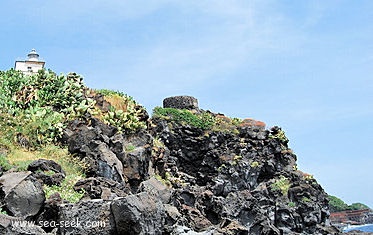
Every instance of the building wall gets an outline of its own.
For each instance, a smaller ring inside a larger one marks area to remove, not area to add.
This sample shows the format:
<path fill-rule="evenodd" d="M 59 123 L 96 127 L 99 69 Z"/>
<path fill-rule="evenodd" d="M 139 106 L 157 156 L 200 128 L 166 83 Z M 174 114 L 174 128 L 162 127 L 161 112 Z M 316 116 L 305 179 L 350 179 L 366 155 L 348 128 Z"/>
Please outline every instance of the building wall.
<path fill-rule="evenodd" d="M 26 75 L 31 75 L 36 73 L 40 70 L 44 68 L 44 66 L 45 62 L 39 61 L 16 61 L 15 66 L 15 70 L 17 70 L 21 71 Z"/>
<path fill-rule="evenodd" d="M 330 218 L 333 224 L 334 223 L 341 223 L 356 222 L 362 224 L 367 223 L 371 221 L 373 217 L 372 210 L 368 209 L 362 209 L 364 210 L 360 210 L 344 211 L 331 213 Z"/>

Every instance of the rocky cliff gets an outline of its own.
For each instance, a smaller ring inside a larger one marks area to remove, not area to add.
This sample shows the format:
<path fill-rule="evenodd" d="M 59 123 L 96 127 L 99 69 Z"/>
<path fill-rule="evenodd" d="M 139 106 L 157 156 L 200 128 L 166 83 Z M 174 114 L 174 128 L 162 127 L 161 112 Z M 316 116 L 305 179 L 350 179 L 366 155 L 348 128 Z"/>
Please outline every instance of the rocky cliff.
<path fill-rule="evenodd" d="M 67 203 L 57 193 L 46 199 L 41 185 L 48 184 L 59 184 L 65 176 L 63 169 L 53 161 L 41 159 L 30 164 L 26 172 L 6 172 L 0 177 L 1 189 L 0 200 L 9 215 L 0 215 L 0 234 L 9 234 L 186 234 L 338 234 L 337 230 L 330 225 L 327 194 L 312 176 L 298 170 L 296 164 L 297 157 L 288 146 L 288 140 L 280 127 L 266 128 L 263 122 L 250 119 L 240 120 L 231 118 L 199 109 L 197 100 L 191 97 L 174 97 L 167 99 L 165 108 L 155 108 L 152 118 L 148 119 L 146 113 L 141 114 L 142 119 L 147 122 L 147 127 L 139 129 L 135 132 L 123 131 L 89 114 L 69 122 L 60 141 L 68 146 L 68 150 L 77 160 L 86 162 L 85 173 L 87 177 L 75 183 L 74 190 L 84 192 L 83 198 L 77 203 Z M 14 221 L 34 221 L 38 226 L 17 226 Z M 45 173 L 53 170 L 53 175 Z"/>

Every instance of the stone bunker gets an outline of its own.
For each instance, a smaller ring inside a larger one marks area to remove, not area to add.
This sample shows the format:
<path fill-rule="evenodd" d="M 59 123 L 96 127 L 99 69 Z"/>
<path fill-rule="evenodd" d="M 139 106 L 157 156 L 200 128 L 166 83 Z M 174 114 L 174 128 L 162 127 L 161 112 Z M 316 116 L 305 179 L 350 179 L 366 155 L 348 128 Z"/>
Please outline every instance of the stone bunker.
<path fill-rule="evenodd" d="M 163 107 L 166 108 L 186 109 L 193 110 L 198 110 L 198 100 L 195 98 L 191 96 L 172 96 L 174 97 L 169 97 L 164 99 L 163 102 Z"/>

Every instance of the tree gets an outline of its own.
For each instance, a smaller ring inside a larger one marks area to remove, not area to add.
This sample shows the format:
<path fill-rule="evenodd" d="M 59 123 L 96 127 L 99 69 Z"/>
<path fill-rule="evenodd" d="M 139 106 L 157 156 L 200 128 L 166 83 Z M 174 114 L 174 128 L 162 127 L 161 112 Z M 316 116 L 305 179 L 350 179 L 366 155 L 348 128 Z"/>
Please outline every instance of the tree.
<path fill-rule="evenodd" d="M 353 203 L 350 205 L 346 204 L 344 201 L 339 198 L 335 196 L 330 195 L 328 196 L 329 200 L 329 207 L 331 212 L 336 212 L 348 210 L 357 210 L 366 209 L 370 209 L 367 205 L 360 203 Z"/>
<path fill-rule="evenodd" d="M 329 200 L 329 205 L 331 213 L 332 212 L 336 212 L 346 210 L 348 210 L 349 206 L 342 200 L 339 198 L 335 196 L 330 195 L 328 196 Z"/>
<path fill-rule="evenodd" d="M 353 203 L 347 207 L 349 208 L 347 209 L 352 210 L 357 210 L 368 209 L 370 208 L 366 205 L 361 203 Z"/>

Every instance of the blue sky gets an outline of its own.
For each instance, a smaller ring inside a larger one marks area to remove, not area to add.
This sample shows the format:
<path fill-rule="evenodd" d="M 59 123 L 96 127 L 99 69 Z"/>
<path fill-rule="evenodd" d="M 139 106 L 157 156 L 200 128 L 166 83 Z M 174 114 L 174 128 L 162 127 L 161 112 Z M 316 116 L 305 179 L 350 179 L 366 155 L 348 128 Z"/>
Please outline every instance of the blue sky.
<path fill-rule="evenodd" d="M 150 113 L 153 107 L 161 105 L 164 97 L 186 94 L 198 97 L 201 108 L 223 113 L 232 117 L 249 117 L 264 121 L 268 126 L 279 125 L 285 130 L 290 140 L 290 146 L 298 156 L 299 168 L 314 175 L 328 193 L 338 196 L 348 203 L 363 202 L 373 208 L 373 156 L 371 148 L 373 144 L 373 1 L 367 0 L 292 1 L 288 0 L 245 0 L 215 1 L 193 0 L 184 1 L 166 0 L 111 0 L 103 2 L 98 0 L 32 1 L 21 0 L 17 1 L 3 0 L 0 4 L 1 17 L 0 70 L 12 68 L 15 60 L 24 58 L 32 48 L 36 48 L 51 69 L 58 73 L 76 72 L 84 76 L 86 84 L 93 88 L 105 88 L 124 91 L 146 107 Z"/>

